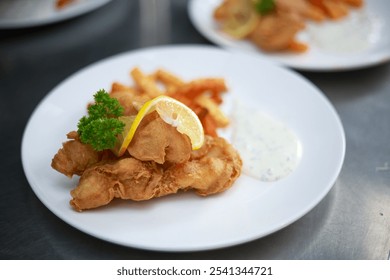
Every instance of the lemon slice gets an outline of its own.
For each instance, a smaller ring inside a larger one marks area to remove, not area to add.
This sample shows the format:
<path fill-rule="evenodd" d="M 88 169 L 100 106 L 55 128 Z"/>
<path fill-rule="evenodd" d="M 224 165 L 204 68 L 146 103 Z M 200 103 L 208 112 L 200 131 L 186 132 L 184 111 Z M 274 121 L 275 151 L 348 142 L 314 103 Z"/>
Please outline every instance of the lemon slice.
<path fill-rule="evenodd" d="M 197 115 L 187 106 L 173 98 L 161 95 L 151 100 L 150 100 L 143 105 L 136 116 L 126 117 L 122 117 L 119 119 L 125 123 L 125 128 L 122 134 L 118 136 L 117 146 L 112 151 L 118 156 L 123 155 L 131 141 L 139 125 L 144 117 L 155 110 L 165 122 L 175 127 L 180 132 L 187 135 L 190 138 L 193 150 L 199 149 L 203 145 L 204 139 L 204 134 L 203 127 Z"/>
<path fill-rule="evenodd" d="M 125 123 L 125 126 L 123 132 L 117 136 L 116 146 L 112 149 L 111 149 L 118 157 L 124 154 L 124 152 L 125 152 L 129 142 L 128 142 L 126 146 L 124 145 L 127 141 L 127 136 L 136 117 L 135 115 L 133 116 L 122 116 L 118 118 L 118 119 L 124 123 Z"/>
<path fill-rule="evenodd" d="M 222 30 L 226 33 L 233 37 L 233 38 L 240 39 L 247 37 L 256 27 L 258 23 L 258 17 L 254 12 L 250 12 L 250 14 L 243 18 L 238 18 L 234 17 L 226 21 L 223 25 Z"/>
<path fill-rule="evenodd" d="M 165 96 L 160 96 L 152 100 L 155 105 L 156 110 L 160 116 L 166 123 L 170 124 L 176 128 L 180 132 L 187 135 L 191 141 L 193 150 L 199 149 L 203 145 L 204 139 L 204 132 L 203 127 L 196 113 L 192 111 L 189 107 L 173 98 Z"/>

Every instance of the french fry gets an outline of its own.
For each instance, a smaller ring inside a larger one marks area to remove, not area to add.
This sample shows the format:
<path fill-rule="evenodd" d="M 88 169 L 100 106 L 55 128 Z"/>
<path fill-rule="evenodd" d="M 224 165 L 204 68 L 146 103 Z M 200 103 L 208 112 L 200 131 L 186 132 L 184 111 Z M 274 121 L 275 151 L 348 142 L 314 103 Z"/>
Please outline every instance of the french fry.
<path fill-rule="evenodd" d="M 348 2 L 349 1 L 331 0 L 309 0 L 311 4 L 312 4 L 318 7 L 324 11 L 327 15 L 329 17 L 333 19 L 338 19 L 343 17 L 348 14 L 348 8 L 346 2 Z"/>
<path fill-rule="evenodd" d="M 228 125 L 229 121 L 219 107 L 223 100 L 221 95 L 228 90 L 224 79 L 220 78 L 200 78 L 187 82 L 174 74 L 163 69 L 158 69 L 150 74 L 142 72 L 140 68 L 136 67 L 129 72 L 134 82 L 134 86 L 128 86 L 115 81 L 112 85 L 110 95 L 116 98 L 122 103 L 127 105 L 125 106 L 130 109 L 124 115 L 132 115 L 137 113 L 144 102 L 162 94 L 168 95 L 183 103 L 192 109 L 198 116 L 204 128 L 205 135 L 217 136 L 217 129 Z M 130 105 L 130 100 L 133 100 Z"/>
<path fill-rule="evenodd" d="M 142 92 L 149 96 L 151 98 L 153 98 L 163 94 L 163 93 L 159 88 L 155 81 L 151 77 L 146 75 L 137 67 L 136 67 L 132 69 L 131 74 L 132 77 L 137 86 L 142 90 Z"/>
<path fill-rule="evenodd" d="M 180 78 L 172 73 L 169 72 L 163 69 L 158 69 L 155 74 L 156 75 L 156 79 L 160 81 L 167 87 L 175 87 L 177 88 L 185 84 L 185 82 Z"/>
<path fill-rule="evenodd" d="M 293 40 L 294 41 L 290 42 L 289 47 L 288 49 L 294 52 L 301 53 L 307 51 L 308 47 L 306 44 Z"/>
<path fill-rule="evenodd" d="M 131 87 L 124 85 L 118 82 L 114 82 L 113 84 L 112 82 L 111 88 L 111 92 L 122 91 L 120 92 L 127 91 L 133 93 L 134 93 L 135 89 Z"/>
<path fill-rule="evenodd" d="M 197 103 L 208 110 L 208 112 L 213 119 L 217 127 L 225 127 L 229 124 L 229 120 L 222 111 L 216 102 L 213 101 L 209 96 L 205 95 L 199 95 L 195 100 L 196 104 Z"/>
<path fill-rule="evenodd" d="M 167 95 L 171 95 L 175 92 L 176 92 L 178 88 L 184 85 L 185 83 L 182 79 L 172 73 L 167 71 L 163 69 L 158 69 L 154 74 L 158 82 L 162 83 L 165 89 L 165 94 Z"/>
<path fill-rule="evenodd" d="M 204 133 L 207 135 L 209 135 L 214 137 L 218 136 L 217 131 L 217 127 L 214 120 L 210 115 L 211 114 L 206 114 L 204 117 L 200 118 L 202 124 L 204 129 Z"/>
<path fill-rule="evenodd" d="M 361 7 L 363 4 L 363 0 L 342 0 L 342 1 L 347 3 L 348 4 L 352 6 L 359 7 Z"/>
<path fill-rule="evenodd" d="M 304 12 L 305 17 L 315 21 L 320 22 L 324 21 L 326 19 L 326 15 L 325 11 L 317 6 L 308 3 L 308 7 L 309 7 L 305 13 Z"/>
<path fill-rule="evenodd" d="M 209 91 L 213 93 L 218 93 L 218 94 L 226 91 L 227 89 L 224 79 L 220 78 L 200 78 L 202 79 L 197 79 L 185 84 L 182 86 L 178 88 L 178 90 L 172 95 L 182 95 L 187 96 L 191 98 L 195 98 L 205 92 Z"/>
<path fill-rule="evenodd" d="M 347 4 L 343 3 L 345 2 L 340 2 L 332 0 L 324 0 L 324 2 L 323 2 L 327 12 L 330 18 L 334 19 L 338 19 L 343 17 L 347 15 L 348 13 L 348 9 Z"/>

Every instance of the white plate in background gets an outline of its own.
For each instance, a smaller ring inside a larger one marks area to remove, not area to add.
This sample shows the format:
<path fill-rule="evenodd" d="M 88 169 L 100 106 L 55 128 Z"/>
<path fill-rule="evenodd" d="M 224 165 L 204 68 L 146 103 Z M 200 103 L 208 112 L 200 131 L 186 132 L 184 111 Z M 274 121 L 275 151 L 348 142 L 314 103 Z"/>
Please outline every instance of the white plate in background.
<path fill-rule="evenodd" d="M 319 24 L 307 22 L 307 28 L 297 36 L 309 45 L 309 50 L 303 54 L 285 53 L 265 53 L 248 41 L 233 39 L 219 30 L 218 25 L 214 20 L 212 14 L 215 9 L 223 0 L 190 0 L 188 4 L 188 13 L 193 24 L 202 35 L 215 44 L 229 49 L 251 53 L 268 58 L 278 64 L 302 70 L 317 71 L 341 71 L 362 68 L 390 61 L 390 19 L 389 15 L 390 7 L 390 0 L 366 0 L 363 9 L 352 9 L 349 16 L 339 21 L 328 21 Z"/>
<path fill-rule="evenodd" d="M 8 28 L 6 29 L 31 27 L 49 24 L 72 18 L 94 10 L 110 2 L 112 0 L 77 0 L 64 7 L 61 9 L 56 9 L 55 0 L 0 0 L 0 28 Z"/>

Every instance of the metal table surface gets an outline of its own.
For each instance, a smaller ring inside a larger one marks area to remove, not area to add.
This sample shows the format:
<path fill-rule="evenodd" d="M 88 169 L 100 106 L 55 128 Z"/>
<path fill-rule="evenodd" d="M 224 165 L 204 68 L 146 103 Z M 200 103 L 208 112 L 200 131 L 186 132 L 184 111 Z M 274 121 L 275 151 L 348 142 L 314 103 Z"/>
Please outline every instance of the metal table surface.
<path fill-rule="evenodd" d="M 157 13 L 137 1 L 115 0 L 99 9 L 73 19 L 46 26 L 24 29 L 0 31 L 0 117 L 1 126 L 0 151 L 0 259 L 7 259 L 319 259 L 388 259 L 390 247 L 390 63 L 360 70 L 332 73 L 299 72 L 320 88 L 335 107 L 343 123 L 346 136 L 346 152 L 345 161 L 340 175 L 331 191 L 313 210 L 291 225 L 269 236 L 244 244 L 228 248 L 201 252 L 173 253 L 146 251 L 119 246 L 92 237 L 70 226 L 55 216 L 40 202 L 31 189 L 23 171 L 20 152 L 22 136 L 27 122 L 34 109 L 47 93 L 68 76 L 91 63 L 121 52 L 137 49 L 148 45 L 169 44 L 211 44 L 197 32 L 190 21 L 187 12 L 187 1 L 172 0 L 167 11 L 171 17 L 154 17 L 150 22 L 140 15 Z M 153 35 L 146 37 L 140 33 L 140 29 Z M 156 31 L 155 26 L 161 22 L 166 23 Z"/>

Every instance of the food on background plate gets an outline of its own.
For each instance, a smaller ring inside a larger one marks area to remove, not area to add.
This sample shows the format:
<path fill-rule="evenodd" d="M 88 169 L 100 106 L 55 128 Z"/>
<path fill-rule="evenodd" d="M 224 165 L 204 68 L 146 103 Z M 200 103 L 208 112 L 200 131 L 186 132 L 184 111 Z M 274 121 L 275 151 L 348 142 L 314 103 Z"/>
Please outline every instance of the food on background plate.
<path fill-rule="evenodd" d="M 55 6 L 57 9 L 61 9 L 66 7 L 74 2 L 78 1 L 76 0 L 56 0 L 55 5 Z"/>
<path fill-rule="evenodd" d="M 109 93 L 101 90 L 94 95 L 94 102 L 88 105 L 88 115 L 81 118 L 78 124 L 78 130 L 67 134 L 68 140 L 52 159 L 52 168 L 69 177 L 76 175 L 81 176 L 78 185 L 71 192 L 71 204 L 75 210 L 80 211 L 105 205 L 115 198 L 129 199 L 139 201 L 176 193 L 181 190 L 193 189 L 198 195 L 205 196 L 221 192 L 231 187 L 241 173 L 242 161 L 236 150 L 224 139 L 217 136 L 217 128 L 228 126 L 228 120 L 219 107 L 222 102 L 222 95 L 227 89 L 224 80 L 219 78 L 202 78 L 187 82 L 167 71 L 160 69 L 151 74 L 144 73 L 137 67 L 131 71 L 135 86 L 129 86 L 114 82 Z"/>
<path fill-rule="evenodd" d="M 305 28 L 306 21 L 310 20 L 318 22 L 326 20 L 337 20 L 346 16 L 351 8 L 361 7 L 363 4 L 363 0 L 224 0 L 214 11 L 213 16 L 222 31 L 237 40 L 249 40 L 262 50 L 269 52 L 287 51 L 298 52 L 305 52 L 308 48 L 307 44 L 300 42 L 297 38 L 297 34 Z"/>

